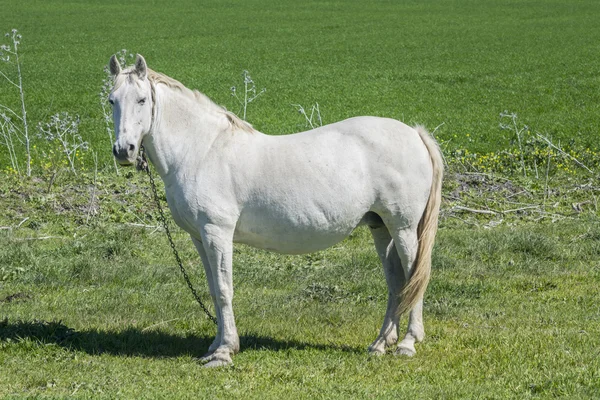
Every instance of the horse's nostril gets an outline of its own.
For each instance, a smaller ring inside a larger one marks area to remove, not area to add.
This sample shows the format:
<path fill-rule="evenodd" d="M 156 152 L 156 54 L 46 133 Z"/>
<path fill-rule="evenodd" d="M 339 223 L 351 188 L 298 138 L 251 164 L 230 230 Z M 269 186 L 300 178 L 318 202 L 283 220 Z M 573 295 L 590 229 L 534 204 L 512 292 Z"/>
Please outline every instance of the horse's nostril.
<path fill-rule="evenodd" d="M 118 156 L 117 149 L 116 145 L 114 145 L 112 149 L 113 154 L 115 157 Z"/>
<path fill-rule="evenodd" d="M 135 150 L 135 146 L 134 144 L 130 144 L 128 147 L 129 152 L 133 152 Z"/>

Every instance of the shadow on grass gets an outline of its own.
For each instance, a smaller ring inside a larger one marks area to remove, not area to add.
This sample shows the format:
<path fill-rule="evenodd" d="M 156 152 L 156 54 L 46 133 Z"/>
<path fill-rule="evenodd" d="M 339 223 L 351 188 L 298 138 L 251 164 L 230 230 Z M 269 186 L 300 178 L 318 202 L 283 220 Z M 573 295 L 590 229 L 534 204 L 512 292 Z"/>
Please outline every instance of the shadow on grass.
<path fill-rule="evenodd" d="M 201 336 L 193 335 L 185 337 L 157 331 L 143 331 L 137 328 L 130 328 L 120 331 L 103 331 L 97 330 L 77 331 L 59 322 L 38 321 L 18 321 L 10 322 L 6 319 L 0 322 L 0 341 L 17 341 L 28 339 L 47 344 L 52 343 L 71 350 L 82 351 L 93 355 L 106 354 L 127 356 L 156 357 L 201 356 L 208 348 L 214 338 L 209 336 Z M 295 341 L 284 341 L 262 336 L 250 335 L 240 336 L 241 351 L 261 349 L 276 351 L 291 349 L 301 350 L 305 349 L 330 350 L 354 353 L 361 353 L 365 350 L 347 346 L 314 344 Z"/>

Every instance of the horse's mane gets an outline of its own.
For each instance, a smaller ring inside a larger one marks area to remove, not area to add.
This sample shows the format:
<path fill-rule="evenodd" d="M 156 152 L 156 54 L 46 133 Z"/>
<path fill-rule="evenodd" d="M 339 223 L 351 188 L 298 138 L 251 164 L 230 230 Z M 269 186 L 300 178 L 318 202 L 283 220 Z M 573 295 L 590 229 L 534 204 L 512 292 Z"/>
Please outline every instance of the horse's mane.
<path fill-rule="evenodd" d="M 238 129 L 247 132 L 251 133 L 255 132 L 254 128 L 247 122 L 239 118 L 238 116 L 213 102 L 209 97 L 197 90 L 192 90 L 188 88 L 180 82 L 166 75 L 147 68 L 147 77 L 154 85 L 163 84 L 172 89 L 178 90 L 185 95 L 196 100 L 201 106 L 217 113 L 224 114 L 234 130 Z M 130 80 L 134 74 L 133 67 L 124 71 L 122 75 L 128 75 Z M 115 88 L 119 86 L 121 82 L 115 82 Z"/>
<path fill-rule="evenodd" d="M 163 84 L 170 88 L 179 90 L 183 93 L 193 98 L 201 105 L 218 113 L 221 113 L 225 115 L 234 129 L 236 128 L 251 133 L 255 132 L 254 128 L 248 123 L 238 117 L 238 116 L 213 102 L 209 97 L 197 90 L 192 90 L 188 88 L 180 82 L 164 74 L 160 73 L 148 68 L 148 79 L 155 84 Z"/>

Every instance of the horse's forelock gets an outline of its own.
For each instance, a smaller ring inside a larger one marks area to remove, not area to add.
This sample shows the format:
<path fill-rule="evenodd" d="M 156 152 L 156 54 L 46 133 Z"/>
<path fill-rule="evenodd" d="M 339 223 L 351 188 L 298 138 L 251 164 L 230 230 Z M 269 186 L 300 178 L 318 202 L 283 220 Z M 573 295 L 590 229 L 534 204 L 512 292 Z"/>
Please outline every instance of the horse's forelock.
<path fill-rule="evenodd" d="M 114 77 L 113 91 L 117 90 L 120 86 L 126 82 L 132 83 L 137 80 L 139 80 L 136 73 L 134 71 L 133 67 L 129 67 Z"/>

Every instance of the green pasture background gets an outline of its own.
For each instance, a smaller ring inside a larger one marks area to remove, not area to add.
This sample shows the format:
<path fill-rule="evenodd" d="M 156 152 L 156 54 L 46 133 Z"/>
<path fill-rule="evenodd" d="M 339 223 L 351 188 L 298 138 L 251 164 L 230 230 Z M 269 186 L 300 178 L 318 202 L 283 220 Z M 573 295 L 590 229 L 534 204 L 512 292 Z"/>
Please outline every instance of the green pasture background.
<path fill-rule="evenodd" d="M 90 151 L 82 155 L 86 165 L 75 178 L 67 170 L 58 177 L 39 167 L 43 151 L 33 151 L 34 171 L 31 180 L 4 171 L 9 162 L 5 147 L 0 147 L 0 398 L 346 398 L 486 398 L 600 398 L 600 241 L 598 172 L 589 173 L 564 156 L 541 157 L 554 165 L 568 161 L 573 173 L 544 177 L 543 164 L 534 164 L 537 174 L 506 176 L 518 167 L 483 174 L 452 166 L 444 183 L 441 225 L 434 251 L 432 280 L 425 299 L 426 338 L 413 358 L 367 356 L 366 348 L 378 332 L 386 306 L 386 283 L 367 228 L 359 228 L 347 240 L 321 253 L 294 257 L 277 255 L 241 246 L 234 247 L 235 308 L 242 348 L 230 369 L 204 370 L 194 358 L 204 354 L 216 330 L 202 315 L 179 274 L 163 232 L 155 230 L 156 214 L 145 176 L 125 169 L 115 176 L 98 96 L 109 56 L 122 49 L 144 55 L 150 67 L 199 90 L 236 113 L 240 110 L 229 88 L 242 85 L 241 72 L 246 69 L 265 94 L 249 106 L 247 120 L 264 133 L 283 134 L 306 129 L 304 119 L 291 104 L 319 104 L 324 124 L 357 115 L 381 115 L 433 128 L 447 155 L 453 150 L 498 154 L 515 148 L 514 133 L 499 128 L 501 111 L 517 112 L 519 122 L 559 143 L 598 150 L 600 107 L 600 1 L 466 0 L 397 1 L 60 1 L 0 0 L 0 33 L 16 28 L 23 35 L 20 50 L 31 135 L 38 123 L 63 110 L 81 117 L 80 132 L 101 160 L 96 172 Z M 202 297 L 209 302 L 201 264 L 188 237 L 176 228 L 173 235 Z M 19 109 L 18 93 L 0 78 L 0 103 Z M 493 214 L 479 214 L 468 209 L 481 209 Z"/>
<path fill-rule="evenodd" d="M 437 135 L 451 146 L 486 152 L 507 146 L 512 136 L 498 129 L 500 111 L 517 112 L 521 122 L 557 141 L 576 140 L 581 146 L 597 146 L 600 105 L 600 3 L 595 1 L 325 1 L 69 1 L 0 1 L 0 32 L 17 28 L 23 35 L 21 47 L 27 104 L 33 124 L 56 112 L 67 111 L 81 116 L 83 137 L 92 143 L 105 161 L 111 157 L 101 118 L 98 95 L 108 57 L 122 48 L 145 55 L 149 66 L 207 94 L 218 103 L 236 112 L 240 109 L 230 94 L 230 86 L 240 86 L 242 69 L 248 70 L 259 88 L 267 88 L 266 94 L 250 106 L 247 119 L 259 130 L 273 134 L 288 133 L 304 129 L 304 122 L 291 105 L 297 103 L 308 107 L 318 101 L 325 124 L 360 114 L 394 117 L 410 124 L 421 123 L 432 129 L 444 122 Z M 9 87 L 0 82 L 1 100 L 8 98 Z"/>

